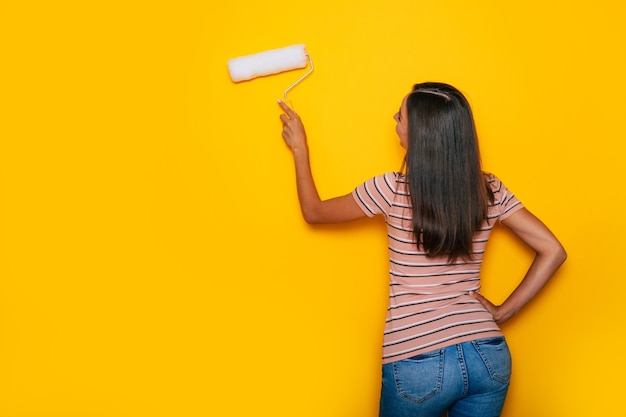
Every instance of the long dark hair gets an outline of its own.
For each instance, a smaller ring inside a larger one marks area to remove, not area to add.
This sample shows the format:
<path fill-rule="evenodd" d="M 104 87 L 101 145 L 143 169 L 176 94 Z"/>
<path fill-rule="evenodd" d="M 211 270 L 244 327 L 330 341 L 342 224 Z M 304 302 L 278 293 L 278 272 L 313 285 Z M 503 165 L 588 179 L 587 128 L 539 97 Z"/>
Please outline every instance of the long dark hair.
<path fill-rule="evenodd" d="M 482 171 L 476 130 L 470 105 L 461 92 L 448 84 L 428 82 L 415 85 L 406 102 L 408 122 L 408 139 L 406 161 L 406 172 L 411 200 L 413 228 L 418 246 L 429 256 L 447 256 L 450 263 L 459 258 L 471 259 L 473 236 L 487 219 L 489 202 L 493 203 L 493 194 Z"/>

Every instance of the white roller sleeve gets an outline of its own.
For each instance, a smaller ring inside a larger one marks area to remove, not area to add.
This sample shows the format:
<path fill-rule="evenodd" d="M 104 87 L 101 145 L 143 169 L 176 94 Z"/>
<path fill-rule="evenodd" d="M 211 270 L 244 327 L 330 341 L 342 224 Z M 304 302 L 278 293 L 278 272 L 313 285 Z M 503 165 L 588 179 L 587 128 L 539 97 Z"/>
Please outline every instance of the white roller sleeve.
<path fill-rule="evenodd" d="M 233 82 L 238 82 L 294 69 L 302 68 L 306 67 L 308 62 L 304 44 L 299 44 L 286 47 L 231 59 L 228 61 L 228 65 L 230 76 Z"/>

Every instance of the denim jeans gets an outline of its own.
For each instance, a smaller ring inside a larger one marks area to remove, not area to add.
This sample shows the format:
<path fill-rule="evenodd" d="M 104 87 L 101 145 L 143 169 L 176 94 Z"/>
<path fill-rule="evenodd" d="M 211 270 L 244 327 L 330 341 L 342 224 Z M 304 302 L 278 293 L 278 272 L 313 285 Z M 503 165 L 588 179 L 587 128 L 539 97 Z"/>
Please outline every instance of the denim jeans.
<path fill-rule="evenodd" d="M 411 358 L 383 365 L 382 386 L 379 417 L 441 417 L 447 411 L 447 417 L 496 417 L 500 416 L 510 381 L 511 369 L 511 359 L 508 347 L 504 337 L 495 337 L 466 342 L 415 356 Z"/>

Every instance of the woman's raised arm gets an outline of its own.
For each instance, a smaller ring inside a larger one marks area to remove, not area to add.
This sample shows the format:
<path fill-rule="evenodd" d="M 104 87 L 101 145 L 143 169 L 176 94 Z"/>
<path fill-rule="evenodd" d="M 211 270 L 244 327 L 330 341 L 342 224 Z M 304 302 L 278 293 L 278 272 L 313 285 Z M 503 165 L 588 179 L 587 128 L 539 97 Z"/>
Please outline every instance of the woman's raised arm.
<path fill-rule="evenodd" d="M 325 200 L 321 200 L 311 172 L 307 139 L 303 123 L 299 115 L 284 102 L 278 101 L 285 114 L 279 115 L 283 125 L 282 137 L 290 149 L 293 155 L 295 166 L 297 191 L 302 214 L 306 222 L 310 224 L 337 223 L 350 221 L 365 217 L 365 213 L 359 207 L 350 193 L 345 195 Z"/>

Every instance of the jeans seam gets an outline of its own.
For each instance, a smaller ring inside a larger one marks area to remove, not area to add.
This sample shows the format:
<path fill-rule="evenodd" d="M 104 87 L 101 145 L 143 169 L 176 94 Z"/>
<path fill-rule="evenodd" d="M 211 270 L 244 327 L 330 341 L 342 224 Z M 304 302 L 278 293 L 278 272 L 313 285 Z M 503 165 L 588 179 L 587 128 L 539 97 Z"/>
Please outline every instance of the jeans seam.
<path fill-rule="evenodd" d="M 462 346 L 461 344 L 457 344 L 456 347 L 457 353 L 457 357 L 459 361 L 459 365 L 461 369 L 461 373 L 463 378 L 463 396 L 467 395 L 469 391 L 469 377 L 466 364 Z"/>

